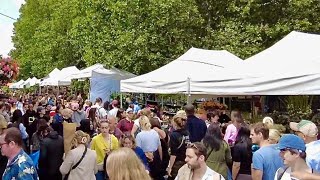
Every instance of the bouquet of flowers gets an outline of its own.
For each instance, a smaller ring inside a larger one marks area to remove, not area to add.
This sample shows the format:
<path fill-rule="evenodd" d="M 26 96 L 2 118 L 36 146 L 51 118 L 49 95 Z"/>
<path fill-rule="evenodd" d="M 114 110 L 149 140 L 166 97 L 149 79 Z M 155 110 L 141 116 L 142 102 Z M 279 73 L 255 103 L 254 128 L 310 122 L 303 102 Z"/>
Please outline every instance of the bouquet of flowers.
<path fill-rule="evenodd" d="M 9 82 L 10 82 L 16 78 L 18 74 L 19 70 L 18 64 L 9 57 L 5 58 L 2 58 L 0 62 L 0 85 L 3 85 Z"/>

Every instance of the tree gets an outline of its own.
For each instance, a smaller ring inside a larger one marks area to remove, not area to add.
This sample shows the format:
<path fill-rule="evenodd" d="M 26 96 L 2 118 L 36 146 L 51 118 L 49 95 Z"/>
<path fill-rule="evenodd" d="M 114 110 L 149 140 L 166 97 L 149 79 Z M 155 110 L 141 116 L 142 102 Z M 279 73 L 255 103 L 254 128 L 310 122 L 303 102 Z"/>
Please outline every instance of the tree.
<path fill-rule="evenodd" d="M 14 45 L 16 49 L 11 52 L 13 58 L 19 61 L 21 69 L 21 77 L 26 78 L 31 75 L 40 78 L 45 76 L 55 67 L 61 68 L 75 64 L 79 68 L 97 63 L 101 63 L 109 67 L 114 66 L 136 74 L 147 73 L 164 65 L 186 52 L 189 48 L 194 47 L 209 49 L 225 49 L 244 59 L 249 57 L 265 49 L 270 46 L 293 30 L 308 32 L 320 32 L 320 4 L 318 0 L 204 0 L 102 0 L 29 0 L 21 8 L 21 16 L 15 24 L 15 33 L 13 39 Z"/>

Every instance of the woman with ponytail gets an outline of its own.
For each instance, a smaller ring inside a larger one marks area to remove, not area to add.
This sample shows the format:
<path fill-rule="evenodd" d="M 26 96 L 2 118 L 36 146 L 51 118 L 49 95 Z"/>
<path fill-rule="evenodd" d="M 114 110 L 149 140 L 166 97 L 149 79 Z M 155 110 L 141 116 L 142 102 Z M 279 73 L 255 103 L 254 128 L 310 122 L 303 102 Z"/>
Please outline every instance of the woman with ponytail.
<path fill-rule="evenodd" d="M 96 160 L 96 152 L 88 148 L 87 149 L 88 144 L 90 141 L 90 136 L 86 133 L 80 130 L 75 132 L 75 137 L 73 140 L 72 144 L 75 148 L 70 151 L 67 153 L 64 161 L 60 167 L 60 171 L 63 176 L 64 176 L 64 180 L 71 180 L 75 179 L 80 180 L 94 180 L 96 179 L 95 174 L 96 174 L 98 170 Z"/>

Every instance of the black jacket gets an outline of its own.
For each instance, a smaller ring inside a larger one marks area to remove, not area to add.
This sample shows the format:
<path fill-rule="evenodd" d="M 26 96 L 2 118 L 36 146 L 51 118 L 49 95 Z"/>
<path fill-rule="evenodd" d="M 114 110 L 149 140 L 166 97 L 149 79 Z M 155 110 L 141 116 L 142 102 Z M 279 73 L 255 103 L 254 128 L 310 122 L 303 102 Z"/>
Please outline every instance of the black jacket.
<path fill-rule="evenodd" d="M 64 143 L 63 139 L 56 131 L 52 131 L 48 136 L 41 141 L 40 146 L 39 168 L 39 175 L 46 177 L 47 176 L 54 176 L 58 174 L 61 175 L 59 169 L 63 161 L 64 147 Z"/>

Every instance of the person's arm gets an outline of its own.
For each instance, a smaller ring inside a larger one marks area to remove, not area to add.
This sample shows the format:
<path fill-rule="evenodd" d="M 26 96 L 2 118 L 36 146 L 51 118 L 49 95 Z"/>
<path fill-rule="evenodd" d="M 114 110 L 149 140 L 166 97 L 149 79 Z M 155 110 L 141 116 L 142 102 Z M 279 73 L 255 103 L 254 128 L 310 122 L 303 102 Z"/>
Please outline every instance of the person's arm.
<path fill-rule="evenodd" d="M 163 159 L 163 153 L 161 143 L 160 144 L 158 147 L 159 154 L 161 162 Z"/>
<path fill-rule="evenodd" d="M 45 145 L 44 141 L 43 139 L 40 143 L 40 152 L 39 159 L 38 164 L 39 162 L 39 168 L 41 168 L 42 166 L 42 169 L 44 165 L 45 167 L 47 156 L 48 158 L 46 143 Z"/>
<path fill-rule="evenodd" d="M 174 162 L 175 164 L 176 156 L 174 155 L 170 155 L 169 165 L 168 166 L 167 170 L 168 176 L 172 177 L 171 176 L 171 172 Z"/>
<path fill-rule="evenodd" d="M 166 138 L 166 134 L 165 131 L 164 131 L 161 129 L 155 127 L 154 130 L 157 131 L 158 135 L 159 135 L 160 139 L 165 139 Z"/>
<path fill-rule="evenodd" d="M 69 151 L 66 156 L 65 159 L 59 169 L 62 175 L 68 174 L 68 173 L 71 169 L 71 168 L 73 165 L 73 158 L 72 151 Z"/>
<path fill-rule="evenodd" d="M 131 131 L 131 136 L 132 134 L 133 138 L 138 128 L 136 125 L 133 125 L 133 127 Z"/>
<path fill-rule="evenodd" d="M 230 166 L 232 165 L 232 161 L 231 150 L 228 144 L 226 142 L 225 146 L 226 144 L 226 148 L 225 157 L 227 165 L 231 165 Z"/>
<path fill-rule="evenodd" d="M 255 169 L 252 169 L 251 172 L 252 180 L 262 180 L 263 172 L 263 171 Z"/>
<path fill-rule="evenodd" d="M 304 172 L 300 172 L 294 171 L 296 172 L 292 172 L 291 175 L 291 176 L 296 178 L 300 180 L 319 180 L 320 178 L 320 174 L 315 174 Z"/>
<path fill-rule="evenodd" d="M 225 142 L 229 143 L 228 142 L 229 138 L 231 134 L 230 127 L 229 129 L 227 125 L 226 131 L 224 137 Z"/>
<path fill-rule="evenodd" d="M 252 177 L 253 180 L 262 180 L 263 174 L 263 158 L 259 152 L 258 151 L 253 154 L 252 163 L 251 173 Z"/>
<path fill-rule="evenodd" d="M 91 144 L 91 148 L 89 149 L 93 150 L 96 150 L 96 144 L 95 139 L 92 139 Z"/>
<path fill-rule="evenodd" d="M 235 180 L 236 180 L 236 178 L 238 174 L 240 169 L 240 164 L 242 163 L 238 162 L 233 162 L 232 171 L 232 179 Z"/>

